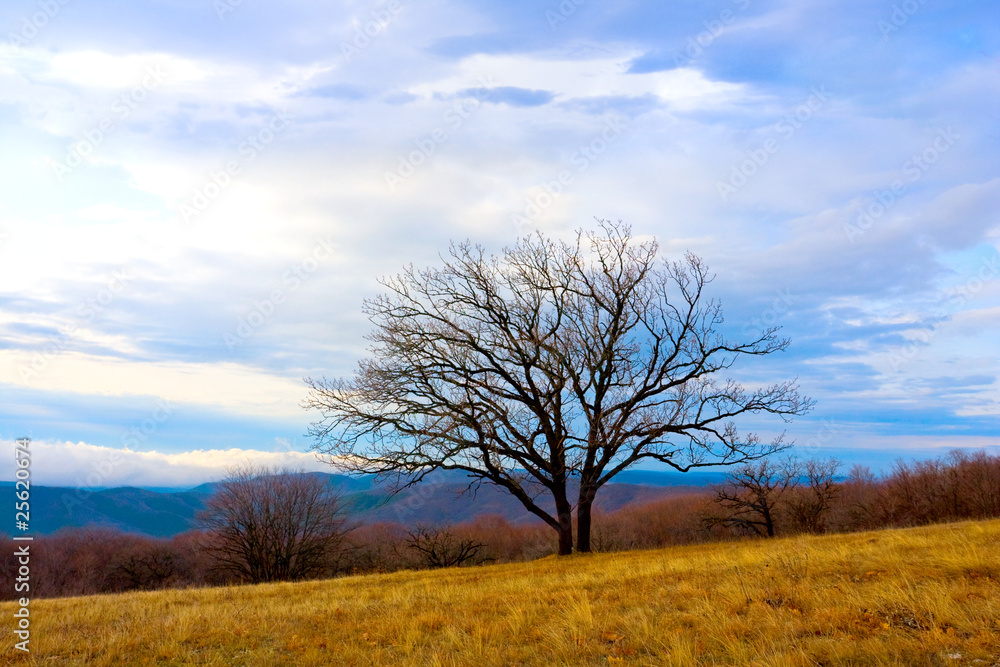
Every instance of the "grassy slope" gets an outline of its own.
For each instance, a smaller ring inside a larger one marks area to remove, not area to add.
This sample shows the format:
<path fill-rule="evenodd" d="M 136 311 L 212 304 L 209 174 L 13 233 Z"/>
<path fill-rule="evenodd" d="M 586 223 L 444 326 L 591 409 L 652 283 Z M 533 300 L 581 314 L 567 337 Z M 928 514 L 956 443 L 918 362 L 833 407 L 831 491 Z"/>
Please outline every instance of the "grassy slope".
<path fill-rule="evenodd" d="M 682 665 L 705 664 L 770 665 L 1000 665 L 1000 520 L 858 534 L 719 544 L 631 553 L 550 558 L 530 563 L 346 578 L 330 581 L 33 601 L 33 646 L 38 664 L 138 665 L 147 664 L 272 665 Z M 12 637 L 5 628 L 3 656 L 12 655 Z M 10 624 L 12 603 L 2 604 L 0 614 Z"/>

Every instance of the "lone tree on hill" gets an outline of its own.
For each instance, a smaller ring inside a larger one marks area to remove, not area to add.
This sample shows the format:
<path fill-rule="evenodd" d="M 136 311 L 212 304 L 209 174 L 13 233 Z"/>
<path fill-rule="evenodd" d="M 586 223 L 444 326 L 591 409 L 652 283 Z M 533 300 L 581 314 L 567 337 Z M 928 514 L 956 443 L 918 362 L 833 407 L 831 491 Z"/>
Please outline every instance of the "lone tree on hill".
<path fill-rule="evenodd" d="M 774 413 L 787 421 L 812 407 L 792 380 L 754 390 L 718 376 L 743 355 L 767 355 L 787 348 L 773 327 L 740 341 L 728 340 L 716 329 L 723 321 L 721 305 L 702 296 L 711 277 L 701 259 L 689 253 L 681 262 L 658 262 L 656 241 L 635 240 L 628 225 L 600 220 L 600 232 L 579 232 L 573 245 L 540 235 L 524 238 L 497 257 L 470 243 L 453 244 L 441 268 L 409 269 L 381 282 L 389 292 L 365 302 L 364 310 L 373 324 L 371 357 L 362 360 L 352 379 L 306 379 L 310 390 L 303 406 L 322 415 L 310 428 L 315 450 L 332 456 L 329 462 L 347 471 L 393 476 L 400 487 L 416 483 L 436 469 L 465 471 L 475 484 L 485 481 L 505 489 L 558 533 L 559 554 L 573 552 L 573 512 L 576 508 L 577 551 L 591 551 L 591 511 L 598 490 L 623 470 L 642 461 L 662 462 L 680 471 L 756 460 L 786 448 L 781 437 L 767 444 L 753 434 L 740 435 L 732 419 L 744 413 Z"/>

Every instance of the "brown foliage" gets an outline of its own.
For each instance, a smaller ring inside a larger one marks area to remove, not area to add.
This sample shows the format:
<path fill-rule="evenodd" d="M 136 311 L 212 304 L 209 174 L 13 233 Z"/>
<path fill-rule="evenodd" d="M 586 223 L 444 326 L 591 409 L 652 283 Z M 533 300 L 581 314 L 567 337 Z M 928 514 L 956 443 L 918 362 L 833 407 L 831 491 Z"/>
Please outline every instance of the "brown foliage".
<path fill-rule="evenodd" d="M 126 533 L 111 528 L 89 527 L 60 531 L 52 535 L 38 537 L 30 544 L 30 589 L 15 595 L 14 588 L 15 567 L 13 559 L 0 559 L 0 589 L 5 600 L 25 593 L 30 597 L 56 597 L 225 583 L 225 579 L 211 574 L 208 560 L 194 546 L 193 534 L 183 534 L 167 540 Z"/>
<path fill-rule="evenodd" d="M 717 509 L 705 518 L 709 524 L 726 526 L 737 531 L 750 531 L 765 534 L 867 530 L 888 527 L 904 527 L 967 519 L 979 519 L 1000 516 L 1000 458 L 981 451 L 971 453 L 955 449 L 945 457 L 915 462 L 897 461 L 885 476 L 878 478 L 865 466 L 853 466 L 845 480 L 837 481 L 834 475 L 839 464 L 835 460 L 796 462 L 790 458 L 780 465 L 761 462 L 738 469 L 727 486 L 716 492 Z"/>
<path fill-rule="evenodd" d="M 600 513 L 595 516 L 594 535 L 594 550 L 602 552 L 654 548 L 672 545 L 689 544 L 709 539 L 709 534 L 700 526 L 699 516 L 708 505 L 708 492 L 681 495 L 649 503 L 630 505 L 612 513 Z"/>

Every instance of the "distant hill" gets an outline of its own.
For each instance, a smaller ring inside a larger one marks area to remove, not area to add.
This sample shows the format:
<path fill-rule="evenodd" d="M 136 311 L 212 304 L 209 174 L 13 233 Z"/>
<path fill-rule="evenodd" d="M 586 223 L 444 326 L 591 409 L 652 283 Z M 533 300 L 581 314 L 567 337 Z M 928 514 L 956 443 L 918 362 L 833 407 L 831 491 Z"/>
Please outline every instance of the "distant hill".
<path fill-rule="evenodd" d="M 467 479 L 451 479 L 434 478 L 390 496 L 385 489 L 378 487 L 348 495 L 345 499 L 353 517 L 366 522 L 388 521 L 409 524 L 441 524 L 467 521 L 486 514 L 501 516 L 514 524 L 540 521 L 510 495 L 497 487 L 485 484 L 470 490 Z M 629 504 L 651 502 L 668 496 L 704 490 L 704 486 L 624 483 L 609 483 L 599 492 L 595 506 L 599 511 L 612 512 Z M 554 509 L 551 499 L 542 493 L 538 499 L 539 505 L 550 512 Z"/>
<path fill-rule="evenodd" d="M 195 516 L 214 492 L 215 482 L 189 489 L 167 491 L 130 487 L 90 490 L 61 487 L 32 486 L 31 492 L 31 533 L 48 534 L 64 528 L 94 525 L 160 537 L 168 537 L 195 528 Z M 470 520 L 485 514 L 499 515 L 514 523 L 538 521 L 506 492 L 486 484 L 469 491 L 469 480 L 461 472 L 438 472 L 418 485 L 393 494 L 388 483 L 376 484 L 372 476 L 351 476 L 316 472 L 308 474 L 322 477 L 343 492 L 345 506 L 352 519 L 363 523 L 398 522 L 409 525 L 455 523 Z M 642 471 L 624 471 L 598 494 L 597 509 L 610 512 L 629 504 L 649 502 L 672 495 L 700 490 L 707 484 L 721 480 L 725 473 L 673 473 Z M 15 533 L 12 515 L 6 532 Z M 544 496 L 539 501 L 544 508 L 551 509 L 551 501 L 545 503 Z"/>
<path fill-rule="evenodd" d="M 91 491 L 62 487 L 31 486 L 30 528 L 32 534 L 48 534 L 63 528 L 95 525 L 162 537 L 174 535 L 190 529 L 196 512 L 202 508 L 210 494 L 193 492 L 160 492 L 130 487 Z M 13 515 L 6 531 L 15 535 Z"/>

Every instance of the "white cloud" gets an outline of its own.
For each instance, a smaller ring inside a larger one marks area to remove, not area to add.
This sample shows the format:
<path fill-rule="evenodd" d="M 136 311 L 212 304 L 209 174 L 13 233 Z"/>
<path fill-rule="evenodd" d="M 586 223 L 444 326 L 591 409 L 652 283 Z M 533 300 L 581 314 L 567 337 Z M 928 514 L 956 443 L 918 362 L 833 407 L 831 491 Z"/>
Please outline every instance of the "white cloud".
<path fill-rule="evenodd" d="M 228 408 L 240 412 L 278 417 L 298 416 L 302 413 L 299 404 L 304 392 L 301 380 L 281 377 L 231 362 L 204 363 L 136 361 L 96 356 L 69 351 L 51 355 L 41 366 L 34 350 L 0 350 L 0 366 L 11 370 L 7 381 L 16 385 L 61 392 L 112 396 L 135 395 L 155 395 L 166 401 Z"/>
<path fill-rule="evenodd" d="M 454 73 L 443 79 L 411 86 L 408 92 L 425 97 L 438 93 L 448 95 L 484 84 L 544 90 L 554 93 L 559 101 L 582 98 L 612 96 L 639 97 L 652 94 L 680 109 L 688 110 L 729 104 L 746 97 L 748 93 L 745 85 L 707 79 L 698 69 L 684 68 L 641 74 L 628 74 L 628 63 L 639 54 L 633 51 L 625 51 L 617 55 L 584 60 L 547 58 L 542 55 L 492 55 L 480 54 L 469 57 L 456 64 Z"/>
<path fill-rule="evenodd" d="M 94 50 L 57 53 L 48 62 L 47 79 L 94 87 L 116 89 L 134 86 L 153 71 L 175 83 L 201 81 L 218 71 L 218 67 L 208 68 L 194 61 L 169 54 L 160 53 L 115 55 Z"/>
<path fill-rule="evenodd" d="M 336 472 L 333 468 L 310 453 L 283 450 L 280 442 L 275 443 L 278 451 L 265 451 L 234 448 L 222 450 L 197 450 L 180 453 L 166 453 L 155 451 L 135 451 L 94 445 L 82 442 L 47 441 L 31 441 L 31 481 L 39 485 L 87 488 L 127 486 L 162 487 L 189 487 L 224 478 L 228 467 L 247 461 L 266 466 L 287 467 L 294 470 L 303 469 L 307 471 Z M 0 441 L 5 451 L 13 451 L 13 441 Z"/>

